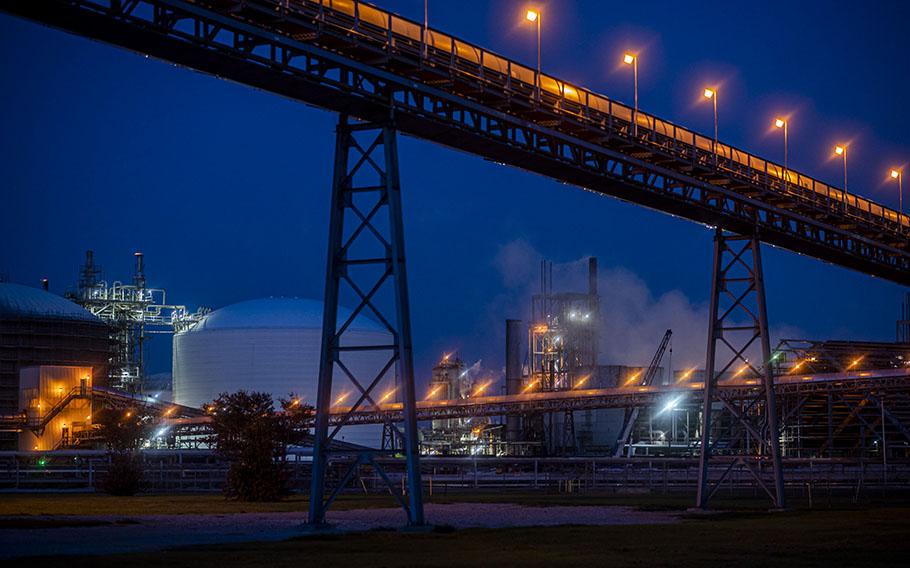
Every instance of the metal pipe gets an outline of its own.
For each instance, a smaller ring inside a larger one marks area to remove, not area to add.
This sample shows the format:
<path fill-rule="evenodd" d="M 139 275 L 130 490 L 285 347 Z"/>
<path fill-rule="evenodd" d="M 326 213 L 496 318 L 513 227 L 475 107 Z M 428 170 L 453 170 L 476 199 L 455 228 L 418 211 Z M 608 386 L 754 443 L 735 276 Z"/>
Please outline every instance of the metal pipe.
<path fill-rule="evenodd" d="M 522 387 L 521 382 L 521 346 L 523 337 L 522 320 L 506 319 L 506 395 L 520 395 Z M 517 414 L 509 414 L 506 419 L 506 442 L 520 442 L 521 427 L 520 418 Z"/>

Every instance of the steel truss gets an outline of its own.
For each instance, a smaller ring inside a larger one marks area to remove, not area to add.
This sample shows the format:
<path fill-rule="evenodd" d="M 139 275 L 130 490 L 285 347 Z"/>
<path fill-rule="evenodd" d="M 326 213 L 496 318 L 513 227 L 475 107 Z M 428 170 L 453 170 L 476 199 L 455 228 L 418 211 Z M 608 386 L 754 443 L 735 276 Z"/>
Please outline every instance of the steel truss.
<path fill-rule="evenodd" d="M 678 139 L 679 128 L 667 122 L 670 133 L 639 123 L 635 136 L 624 113 L 629 109 L 602 97 L 606 109 L 570 101 L 567 93 L 537 99 L 532 88 L 511 76 L 520 66 L 497 55 L 512 71 L 497 74 L 456 55 L 455 47 L 424 49 L 420 42 L 359 19 L 366 6 L 353 1 L 353 16 L 334 10 L 329 2 L 270 0 L 221 1 L 145 0 L 9 0 L 0 5 L 1 10 L 334 111 L 379 121 L 395 113 L 397 130 L 611 196 L 740 234 L 760 233 L 762 241 L 902 284 L 910 284 L 910 257 L 906 238 L 897 223 L 859 208 L 843 209 L 831 194 L 786 183 L 764 171 L 745 166 L 733 158 Z M 806 183 L 815 188 L 821 183 L 807 178 Z"/>
<path fill-rule="evenodd" d="M 784 485 L 781 463 L 779 427 L 759 241 L 758 236 L 743 237 L 717 229 L 714 241 L 713 269 L 704 391 L 697 506 L 703 508 L 736 465 L 749 471 L 779 509 L 785 506 Z M 716 387 L 718 378 L 731 376 L 736 379 L 742 376 L 758 377 L 753 397 L 735 400 Z M 737 455 L 712 483 L 710 472 L 712 457 L 722 439 L 726 445 L 726 453 Z M 765 480 L 762 465 L 770 460 L 773 480 Z M 760 363 L 749 359 L 757 344 L 759 348 Z M 729 426 L 722 423 L 725 418 L 730 422 Z"/>
<path fill-rule="evenodd" d="M 390 123 L 357 123 L 342 114 L 337 128 L 329 234 L 327 273 L 314 437 L 313 470 L 309 516 L 310 525 L 324 525 L 326 511 L 361 465 L 372 465 L 389 485 L 389 489 L 407 513 L 409 525 L 424 525 L 413 371 L 412 345 L 406 274 L 396 132 Z M 407 463 L 408 502 L 402 498 L 373 456 L 382 451 L 362 451 L 326 498 L 325 483 L 328 464 L 332 455 L 352 452 L 334 450 L 331 445 L 337 433 L 359 409 L 366 407 L 379 408 L 377 393 L 384 383 L 388 389 L 389 375 L 398 380 L 395 388 L 403 405 L 404 432 L 398 432 Z M 332 391 L 336 370 L 360 393 L 355 403 L 329 430 L 332 407 Z M 366 315 L 376 319 L 389 333 L 388 339 L 378 345 L 347 341 L 349 330 L 357 318 Z M 363 353 L 378 353 L 388 358 L 372 377 L 354 376 L 350 363 Z M 350 292 L 358 299 L 353 311 L 343 322 L 338 319 L 339 298 L 342 291 Z"/>

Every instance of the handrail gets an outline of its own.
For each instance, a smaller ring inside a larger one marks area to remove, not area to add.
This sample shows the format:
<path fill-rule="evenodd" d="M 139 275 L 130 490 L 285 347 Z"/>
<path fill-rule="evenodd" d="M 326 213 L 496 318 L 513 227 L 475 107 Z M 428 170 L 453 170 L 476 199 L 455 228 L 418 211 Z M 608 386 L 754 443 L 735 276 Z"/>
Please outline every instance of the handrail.
<path fill-rule="evenodd" d="M 89 397 L 92 389 L 86 386 L 81 384 L 74 387 L 62 398 L 46 413 L 37 419 L 29 420 L 29 428 L 34 429 L 42 429 L 74 399 L 81 398 L 85 398 Z"/>
<path fill-rule="evenodd" d="M 509 96 L 524 96 L 528 101 L 601 127 L 613 126 L 636 143 L 672 153 L 702 165 L 713 164 L 717 169 L 778 194 L 805 201 L 816 207 L 823 205 L 832 212 L 874 222 L 881 221 L 889 230 L 910 228 L 910 217 L 883 205 L 822 182 L 812 177 L 722 142 L 715 144 L 713 139 L 671 122 L 632 108 L 590 90 L 541 73 L 494 52 L 432 28 L 423 29 L 423 24 L 392 13 L 360 0 L 259 0 L 273 5 L 276 11 L 307 10 L 308 5 L 316 9 L 315 15 L 322 25 L 332 26 L 346 33 L 355 33 L 374 42 L 390 55 L 411 55 L 427 63 L 441 63 L 456 72 L 503 88 Z M 539 79 L 541 94 L 540 98 L 533 96 Z M 636 136 L 631 127 L 633 118 L 638 127 Z"/>

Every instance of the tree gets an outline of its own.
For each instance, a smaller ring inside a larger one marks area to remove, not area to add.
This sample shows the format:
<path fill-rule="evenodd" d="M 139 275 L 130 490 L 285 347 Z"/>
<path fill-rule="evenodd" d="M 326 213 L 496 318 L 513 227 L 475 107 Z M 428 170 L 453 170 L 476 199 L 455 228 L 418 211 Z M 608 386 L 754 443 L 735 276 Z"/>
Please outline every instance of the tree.
<path fill-rule="evenodd" d="M 143 470 L 141 458 L 137 453 L 148 428 L 148 418 L 136 408 L 120 409 L 104 408 L 94 414 L 94 423 L 100 425 L 100 436 L 108 450 L 110 459 L 110 467 L 101 482 L 101 487 L 105 492 L 116 495 L 133 495 L 140 490 Z"/>
<path fill-rule="evenodd" d="M 276 413 L 271 396 L 267 393 L 240 391 L 232 394 L 223 393 L 205 408 L 212 417 L 213 436 L 210 441 L 217 453 L 231 461 L 224 492 L 228 497 L 246 501 L 270 501 L 279 500 L 288 494 L 289 471 L 286 459 L 288 446 L 301 443 L 309 427 L 313 414 L 312 407 L 300 403 L 299 399 L 293 396 L 280 400 L 282 410 Z"/>

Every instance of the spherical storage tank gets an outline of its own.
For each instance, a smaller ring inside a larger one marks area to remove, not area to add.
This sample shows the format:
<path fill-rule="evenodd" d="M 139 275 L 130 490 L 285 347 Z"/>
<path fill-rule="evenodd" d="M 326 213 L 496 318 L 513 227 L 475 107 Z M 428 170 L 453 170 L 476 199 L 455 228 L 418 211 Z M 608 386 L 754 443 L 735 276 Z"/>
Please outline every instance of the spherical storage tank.
<path fill-rule="evenodd" d="M 270 393 L 278 406 L 278 399 L 295 392 L 304 401 L 314 406 L 321 344 L 323 302 L 310 299 L 283 298 L 266 298 L 237 303 L 211 312 L 198 324 L 189 330 L 175 335 L 173 345 L 173 375 L 174 403 L 198 407 L 213 400 L 222 392 L 235 392 L 242 389 Z M 389 352 L 365 352 L 345 353 L 343 362 L 364 386 L 379 372 L 388 360 Z M 390 335 L 384 327 L 363 316 L 358 316 L 345 334 L 347 345 L 391 344 Z M 380 441 L 381 427 L 346 427 L 336 439 L 375 447 Z M 332 400 L 346 394 L 345 404 L 354 403 L 353 385 L 336 367 Z M 346 321 L 352 311 L 341 308 L 338 316 L 339 322 Z"/>

